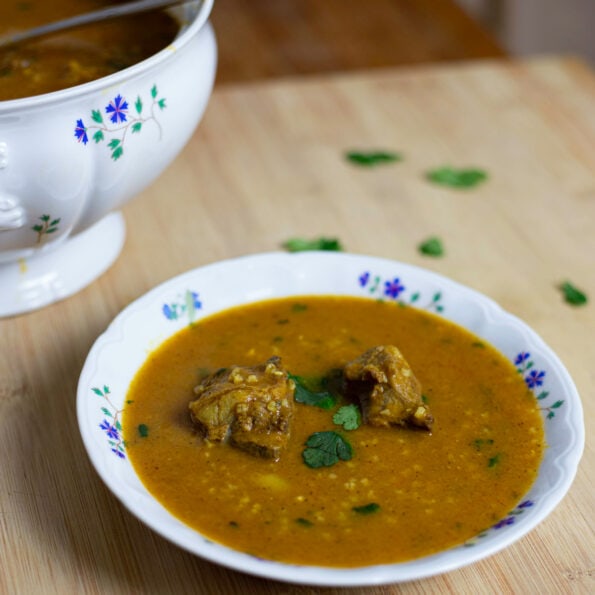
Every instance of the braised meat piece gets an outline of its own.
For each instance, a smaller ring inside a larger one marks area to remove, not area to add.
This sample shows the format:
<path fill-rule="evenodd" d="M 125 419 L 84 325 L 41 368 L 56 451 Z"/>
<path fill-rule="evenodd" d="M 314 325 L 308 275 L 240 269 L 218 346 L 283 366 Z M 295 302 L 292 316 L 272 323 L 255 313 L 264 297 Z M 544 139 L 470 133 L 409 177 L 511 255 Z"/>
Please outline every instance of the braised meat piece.
<path fill-rule="evenodd" d="M 252 367 L 235 367 L 221 370 L 205 378 L 194 390 L 197 398 L 189 404 L 191 418 L 208 440 L 225 442 L 259 456 L 269 458 L 278 459 L 282 450 L 288 442 L 294 406 L 293 394 L 295 385 L 281 365 L 280 357 L 272 357 L 266 363 Z"/>
<path fill-rule="evenodd" d="M 390 345 L 373 347 L 344 367 L 344 375 L 349 393 L 356 395 L 360 399 L 364 421 L 374 426 L 413 425 L 430 430 L 434 419 L 428 407 L 422 402 L 421 386 L 401 352 L 396 347 Z"/>

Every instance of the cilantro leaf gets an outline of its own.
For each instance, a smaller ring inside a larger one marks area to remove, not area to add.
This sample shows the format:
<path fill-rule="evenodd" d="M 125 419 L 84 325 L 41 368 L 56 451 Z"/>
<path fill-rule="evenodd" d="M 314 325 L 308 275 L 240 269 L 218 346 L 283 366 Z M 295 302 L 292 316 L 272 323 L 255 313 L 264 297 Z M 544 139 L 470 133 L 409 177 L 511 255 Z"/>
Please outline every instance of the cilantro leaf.
<path fill-rule="evenodd" d="M 283 243 L 283 247 L 290 252 L 311 251 L 321 250 L 324 251 L 343 251 L 343 248 L 339 240 L 335 238 L 320 237 L 320 238 L 310 240 L 301 238 L 292 238 Z"/>
<path fill-rule="evenodd" d="M 418 245 L 419 252 L 425 255 L 435 257 L 439 257 L 444 255 L 444 248 L 441 240 L 437 237 L 433 236 L 424 241 Z"/>
<path fill-rule="evenodd" d="M 583 305 L 587 303 L 588 299 L 585 293 L 584 293 L 571 284 L 570 282 L 566 281 L 559 286 L 564 295 L 564 298 L 566 302 L 572 305 Z"/>
<path fill-rule="evenodd" d="M 295 382 L 295 388 L 294 397 L 295 401 L 303 404 L 315 406 L 325 409 L 330 409 L 334 407 L 336 403 L 336 399 L 330 392 L 326 391 L 315 392 L 311 390 L 306 386 L 306 382 L 303 378 L 289 374 L 289 378 Z"/>
<path fill-rule="evenodd" d="M 147 425 L 145 424 L 139 424 L 137 430 L 138 428 L 139 437 L 144 438 L 148 437 L 149 433 L 149 429 Z"/>
<path fill-rule="evenodd" d="M 430 181 L 440 185 L 449 186 L 455 188 L 471 188 L 476 186 L 487 179 L 487 173 L 482 170 L 474 168 L 468 169 L 457 169 L 449 167 L 443 167 L 428 171 L 426 175 Z"/>
<path fill-rule="evenodd" d="M 383 151 L 370 151 L 366 152 L 358 151 L 350 151 L 345 154 L 347 160 L 357 165 L 367 167 L 371 167 L 382 164 L 397 162 L 402 160 L 402 155 L 398 153 Z"/>
<path fill-rule="evenodd" d="M 306 448 L 302 454 L 303 459 L 306 465 L 312 468 L 319 468 L 325 466 L 331 466 L 342 460 L 347 461 L 352 458 L 352 446 L 339 434 L 332 431 L 323 431 L 312 434 L 306 442 Z"/>
<path fill-rule="evenodd" d="M 333 421 L 335 424 L 343 426 L 344 429 L 349 431 L 357 429 L 361 423 L 361 416 L 358 407 L 354 404 L 343 406 L 333 415 Z"/>
<path fill-rule="evenodd" d="M 359 514 L 370 514 L 376 512 L 380 509 L 380 505 L 374 502 L 372 502 L 365 505 L 353 507 L 352 510 Z"/>

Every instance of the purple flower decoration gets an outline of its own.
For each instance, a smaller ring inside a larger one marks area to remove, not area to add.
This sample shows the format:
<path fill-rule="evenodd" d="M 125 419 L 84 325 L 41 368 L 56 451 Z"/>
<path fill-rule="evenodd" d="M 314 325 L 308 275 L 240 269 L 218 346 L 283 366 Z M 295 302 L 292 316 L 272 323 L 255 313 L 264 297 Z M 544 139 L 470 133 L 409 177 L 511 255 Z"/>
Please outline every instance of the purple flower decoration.
<path fill-rule="evenodd" d="M 195 292 L 190 292 L 191 296 L 192 296 L 193 304 L 196 309 L 200 309 L 202 306 L 202 305 L 198 298 L 199 298 L 199 294 Z"/>
<path fill-rule="evenodd" d="M 520 365 L 526 361 L 530 356 L 530 353 L 526 352 L 522 352 L 520 353 L 519 353 L 514 361 L 515 365 Z"/>
<path fill-rule="evenodd" d="M 128 110 L 128 104 L 119 93 L 114 100 L 105 108 L 106 114 L 111 114 L 110 119 L 112 123 L 125 122 L 127 121 L 127 116 L 125 112 Z"/>
<path fill-rule="evenodd" d="M 87 130 L 84 124 L 82 119 L 77 119 L 76 125 L 74 134 L 78 141 L 86 145 L 88 141 Z"/>
<path fill-rule="evenodd" d="M 177 318 L 177 314 L 171 306 L 167 304 L 164 304 L 162 308 L 163 313 L 168 320 L 173 320 Z"/>
<path fill-rule="evenodd" d="M 385 287 L 384 294 L 392 299 L 396 299 L 399 295 L 405 288 L 400 282 L 399 278 L 394 278 L 394 281 L 385 281 Z"/>
<path fill-rule="evenodd" d="M 519 509 L 523 509 L 532 507 L 534 504 L 534 502 L 530 500 L 526 500 L 519 504 L 517 508 Z"/>
<path fill-rule="evenodd" d="M 362 287 L 364 287 L 366 286 L 368 282 L 370 277 L 370 273 L 368 272 L 364 272 L 359 278 L 359 282 Z"/>
<path fill-rule="evenodd" d="M 540 371 L 532 370 L 525 379 L 525 381 L 529 389 L 532 389 L 539 386 L 542 386 L 543 382 L 543 378 L 545 377 L 545 371 Z"/>
<path fill-rule="evenodd" d="M 110 449 L 119 457 L 122 459 L 126 458 L 125 457 L 125 454 L 121 451 L 118 449 L 114 448 Z"/>
<path fill-rule="evenodd" d="M 515 520 L 515 518 L 511 516 L 504 519 L 503 519 L 497 523 L 492 527 L 495 529 L 500 529 L 506 526 L 508 526 L 514 524 Z"/>
<path fill-rule="evenodd" d="M 109 438 L 115 440 L 119 439 L 119 435 L 118 431 L 115 426 L 111 425 L 107 420 L 104 420 L 100 425 L 99 427 L 103 430 L 105 431 Z"/>

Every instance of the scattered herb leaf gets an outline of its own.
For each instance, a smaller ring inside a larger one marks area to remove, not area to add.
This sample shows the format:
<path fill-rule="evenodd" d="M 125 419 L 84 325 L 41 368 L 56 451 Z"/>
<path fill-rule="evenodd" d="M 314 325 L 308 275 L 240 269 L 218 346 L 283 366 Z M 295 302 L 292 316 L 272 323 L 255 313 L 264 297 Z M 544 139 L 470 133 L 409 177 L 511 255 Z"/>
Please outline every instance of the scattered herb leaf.
<path fill-rule="evenodd" d="M 444 248 L 441 240 L 437 237 L 433 236 L 424 241 L 418 245 L 419 252 L 425 255 L 435 257 L 440 257 L 444 255 Z"/>
<path fill-rule="evenodd" d="M 322 391 L 318 392 L 310 390 L 307 386 L 306 382 L 303 378 L 289 374 L 289 378 L 294 381 L 296 386 L 294 396 L 295 401 L 303 404 L 315 406 L 325 409 L 330 409 L 334 407 L 336 403 L 335 397 L 329 391 Z"/>
<path fill-rule="evenodd" d="M 487 179 L 487 173 L 482 170 L 473 168 L 469 169 L 456 169 L 449 167 L 443 167 L 428 171 L 426 175 L 429 180 L 434 183 L 455 188 L 471 188 L 476 186 Z"/>
<path fill-rule="evenodd" d="M 352 510 L 359 514 L 371 514 L 376 512 L 380 509 L 380 505 L 374 502 L 372 502 L 365 505 L 353 507 Z"/>
<path fill-rule="evenodd" d="M 228 525 L 234 528 L 239 528 L 239 523 L 235 521 L 230 521 Z"/>
<path fill-rule="evenodd" d="M 149 429 L 147 425 L 145 424 L 142 424 L 138 425 L 138 431 L 140 438 L 144 438 L 148 437 L 149 433 Z"/>
<path fill-rule="evenodd" d="M 572 305 L 583 305 L 587 303 L 588 299 L 585 293 L 584 293 L 578 289 L 573 285 L 567 281 L 560 285 L 560 288 L 563 293 L 566 302 Z"/>
<path fill-rule="evenodd" d="M 301 238 L 292 238 L 283 243 L 283 247 L 290 252 L 311 251 L 315 251 L 319 250 L 324 251 L 344 251 L 339 239 L 333 238 L 320 237 L 320 238 L 310 240 Z"/>
<path fill-rule="evenodd" d="M 306 442 L 306 449 L 302 452 L 303 459 L 306 465 L 312 468 L 319 468 L 325 466 L 332 466 L 341 460 L 346 461 L 350 460 L 352 456 L 352 449 L 350 444 L 338 433 L 331 431 L 323 431 L 312 434 Z"/>
<path fill-rule="evenodd" d="M 349 431 L 357 429 L 361 423 L 361 416 L 358 407 L 354 404 L 350 404 L 345 406 L 340 407 L 333 417 L 333 422 L 337 425 L 341 425 L 344 429 Z"/>
<path fill-rule="evenodd" d="M 369 151 L 365 152 L 359 151 L 350 151 L 345 154 L 348 161 L 360 166 L 369 167 L 373 167 L 380 164 L 392 163 L 400 161 L 403 159 L 402 155 L 398 153 L 386 151 Z"/>

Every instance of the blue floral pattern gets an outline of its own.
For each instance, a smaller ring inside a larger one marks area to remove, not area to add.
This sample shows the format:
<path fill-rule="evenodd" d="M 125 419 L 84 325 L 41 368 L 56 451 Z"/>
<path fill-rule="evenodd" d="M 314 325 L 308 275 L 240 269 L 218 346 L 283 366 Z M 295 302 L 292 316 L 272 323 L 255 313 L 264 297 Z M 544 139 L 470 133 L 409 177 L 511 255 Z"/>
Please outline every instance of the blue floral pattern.
<path fill-rule="evenodd" d="M 161 137 L 162 130 L 156 115 L 160 110 L 166 109 L 166 99 L 158 96 L 158 87 L 154 84 L 150 91 L 151 100 L 147 114 L 142 98 L 138 96 L 132 108 L 127 100 L 120 93 L 105 106 L 104 111 L 109 123 L 104 120 L 104 116 L 100 109 L 93 109 L 90 114 L 93 124 L 85 125 L 83 118 L 77 119 L 74 131 L 74 135 L 78 142 L 87 145 L 90 138 L 97 144 L 110 138 L 106 145 L 111 152 L 111 158 L 116 162 L 124 153 L 124 147 L 128 132 L 135 134 L 139 133 L 148 122 L 153 122 L 159 128 L 159 136 Z"/>
<path fill-rule="evenodd" d="M 513 360 L 519 374 L 523 375 L 527 387 L 534 392 L 538 401 L 544 401 L 550 396 L 550 392 L 544 389 L 536 390 L 544 386 L 546 375 L 546 370 L 536 370 L 530 352 L 522 351 Z M 546 414 L 546 419 L 551 419 L 555 417 L 556 411 L 564 404 L 564 400 L 557 400 L 549 405 L 541 408 Z"/>
<path fill-rule="evenodd" d="M 442 298 L 442 292 L 438 291 L 433 294 L 429 301 L 424 304 L 421 301 L 421 293 L 418 291 L 412 292 L 408 292 L 407 287 L 401 277 L 391 277 L 384 279 L 379 275 L 374 275 L 369 271 L 365 271 L 357 277 L 359 286 L 366 290 L 368 294 L 377 296 L 381 300 L 387 299 L 398 303 L 402 305 L 415 305 L 424 309 L 433 311 L 440 313 L 444 311 L 444 307 L 441 302 Z"/>
<path fill-rule="evenodd" d="M 198 293 L 187 289 L 183 296 L 179 297 L 178 301 L 167 304 L 163 304 L 162 309 L 163 315 L 169 320 L 177 320 L 184 316 L 187 316 L 189 322 L 193 322 L 196 311 L 202 308 L 202 304 Z"/>
<path fill-rule="evenodd" d="M 105 402 L 101 408 L 102 413 L 105 417 L 99 425 L 99 428 L 106 434 L 111 451 L 119 458 L 126 459 L 125 450 L 125 443 L 122 434 L 122 427 L 119 418 L 123 410 L 119 410 L 110 402 L 110 389 L 106 384 L 102 388 L 95 387 L 91 389 L 93 393 L 102 398 Z"/>
<path fill-rule="evenodd" d="M 535 502 L 533 500 L 527 499 L 518 504 L 513 510 L 508 513 L 508 515 L 496 523 L 488 529 L 480 533 L 473 538 L 467 541 L 463 545 L 463 547 L 471 547 L 477 545 L 478 542 L 492 533 L 514 524 L 517 522 L 517 518 L 521 515 L 528 509 L 534 506 Z"/>

